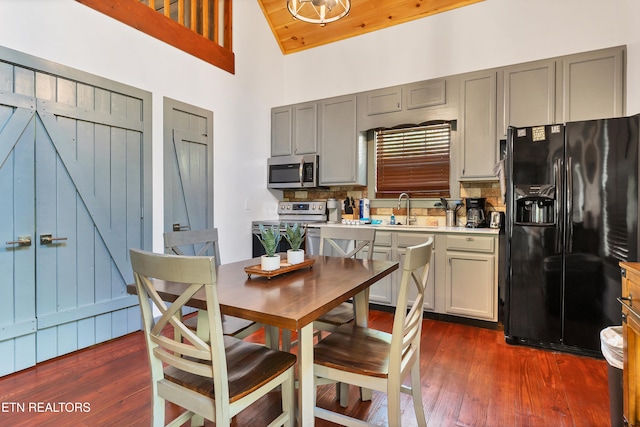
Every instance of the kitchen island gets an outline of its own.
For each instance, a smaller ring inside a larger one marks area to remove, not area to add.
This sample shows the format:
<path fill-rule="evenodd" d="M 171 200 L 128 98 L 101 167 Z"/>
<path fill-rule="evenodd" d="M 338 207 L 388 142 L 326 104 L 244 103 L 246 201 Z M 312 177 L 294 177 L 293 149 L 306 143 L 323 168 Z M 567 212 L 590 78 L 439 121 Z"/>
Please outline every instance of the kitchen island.
<path fill-rule="evenodd" d="M 431 237 L 435 238 L 429 276 L 425 292 L 424 313 L 477 321 L 490 327 L 497 326 L 499 301 L 499 274 L 500 233 L 499 229 L 433 226 L 419 225 L 380 225 L 310 224 L 307 247 L 312 252 L 317 249 L 319 243 L 318 236 L 320 227 L 373 227 L 377 229 L 373 259 L 403 262 L 406 247 L 422 243 Z M 396 272 L 370 287 L 370 302 L 377 305 L 395 307 L 397 292 L 401 276 Z M 359 257 L 367 257 L 365 251 Z"/>

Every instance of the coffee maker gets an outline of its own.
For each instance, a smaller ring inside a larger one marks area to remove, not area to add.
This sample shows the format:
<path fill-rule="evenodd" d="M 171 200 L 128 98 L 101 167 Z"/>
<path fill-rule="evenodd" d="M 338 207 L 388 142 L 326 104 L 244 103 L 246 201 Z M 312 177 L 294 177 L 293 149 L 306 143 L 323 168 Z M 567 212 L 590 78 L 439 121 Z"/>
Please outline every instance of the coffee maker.
<path fill-rule="evenodd" d="M 485 208 L 485 198 L 465 198 L 466 212 L 466 227 L 471 228 L 481 228 L 486 227 Z"/>

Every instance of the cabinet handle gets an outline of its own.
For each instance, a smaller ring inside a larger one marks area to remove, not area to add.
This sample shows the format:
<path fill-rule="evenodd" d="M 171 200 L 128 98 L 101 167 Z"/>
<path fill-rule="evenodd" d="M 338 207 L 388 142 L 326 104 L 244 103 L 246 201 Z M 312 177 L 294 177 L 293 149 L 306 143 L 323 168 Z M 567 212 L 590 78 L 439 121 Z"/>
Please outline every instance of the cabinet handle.
<path fill-rule="evenodd" d="M 472 237 L 467 237 L 466 240 L 468 241 L 472 241 L 475 239 Z"/>

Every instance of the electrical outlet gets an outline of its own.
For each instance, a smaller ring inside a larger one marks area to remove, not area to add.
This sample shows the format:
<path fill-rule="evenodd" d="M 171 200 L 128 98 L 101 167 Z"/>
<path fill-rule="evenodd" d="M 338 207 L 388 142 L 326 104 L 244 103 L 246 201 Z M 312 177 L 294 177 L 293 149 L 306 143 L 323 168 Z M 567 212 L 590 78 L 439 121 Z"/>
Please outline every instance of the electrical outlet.
<path fill-rule="evenodd" d="M 249 199 L 245 199 L 244 202 L 244 209 L 246 210 L 250 210 L 250 203 Z"/>

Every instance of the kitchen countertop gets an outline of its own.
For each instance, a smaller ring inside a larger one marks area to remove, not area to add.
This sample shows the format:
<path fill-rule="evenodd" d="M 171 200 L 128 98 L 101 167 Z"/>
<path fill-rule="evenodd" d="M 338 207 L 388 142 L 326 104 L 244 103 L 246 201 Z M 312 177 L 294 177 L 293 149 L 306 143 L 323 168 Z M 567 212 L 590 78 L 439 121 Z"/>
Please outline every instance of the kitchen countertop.
<path fill-rule="evenodd" d="M 412 231 L 421 232 L 444 233 L 456 233 L 475 234 L 498 235 L 500 231 L 499 229 L 485 228 L 448 227 L 444 226 L 411 225 L 396 225 L 382 224 L 374 225 L 370 224 L 354 225 L 331 223 L 310 223 L 307 227 L 314 228 L 319 228 L 325 226 L 350 228 L 355 227 L 373 227 L 379 230 L 392 231 Z"/>

